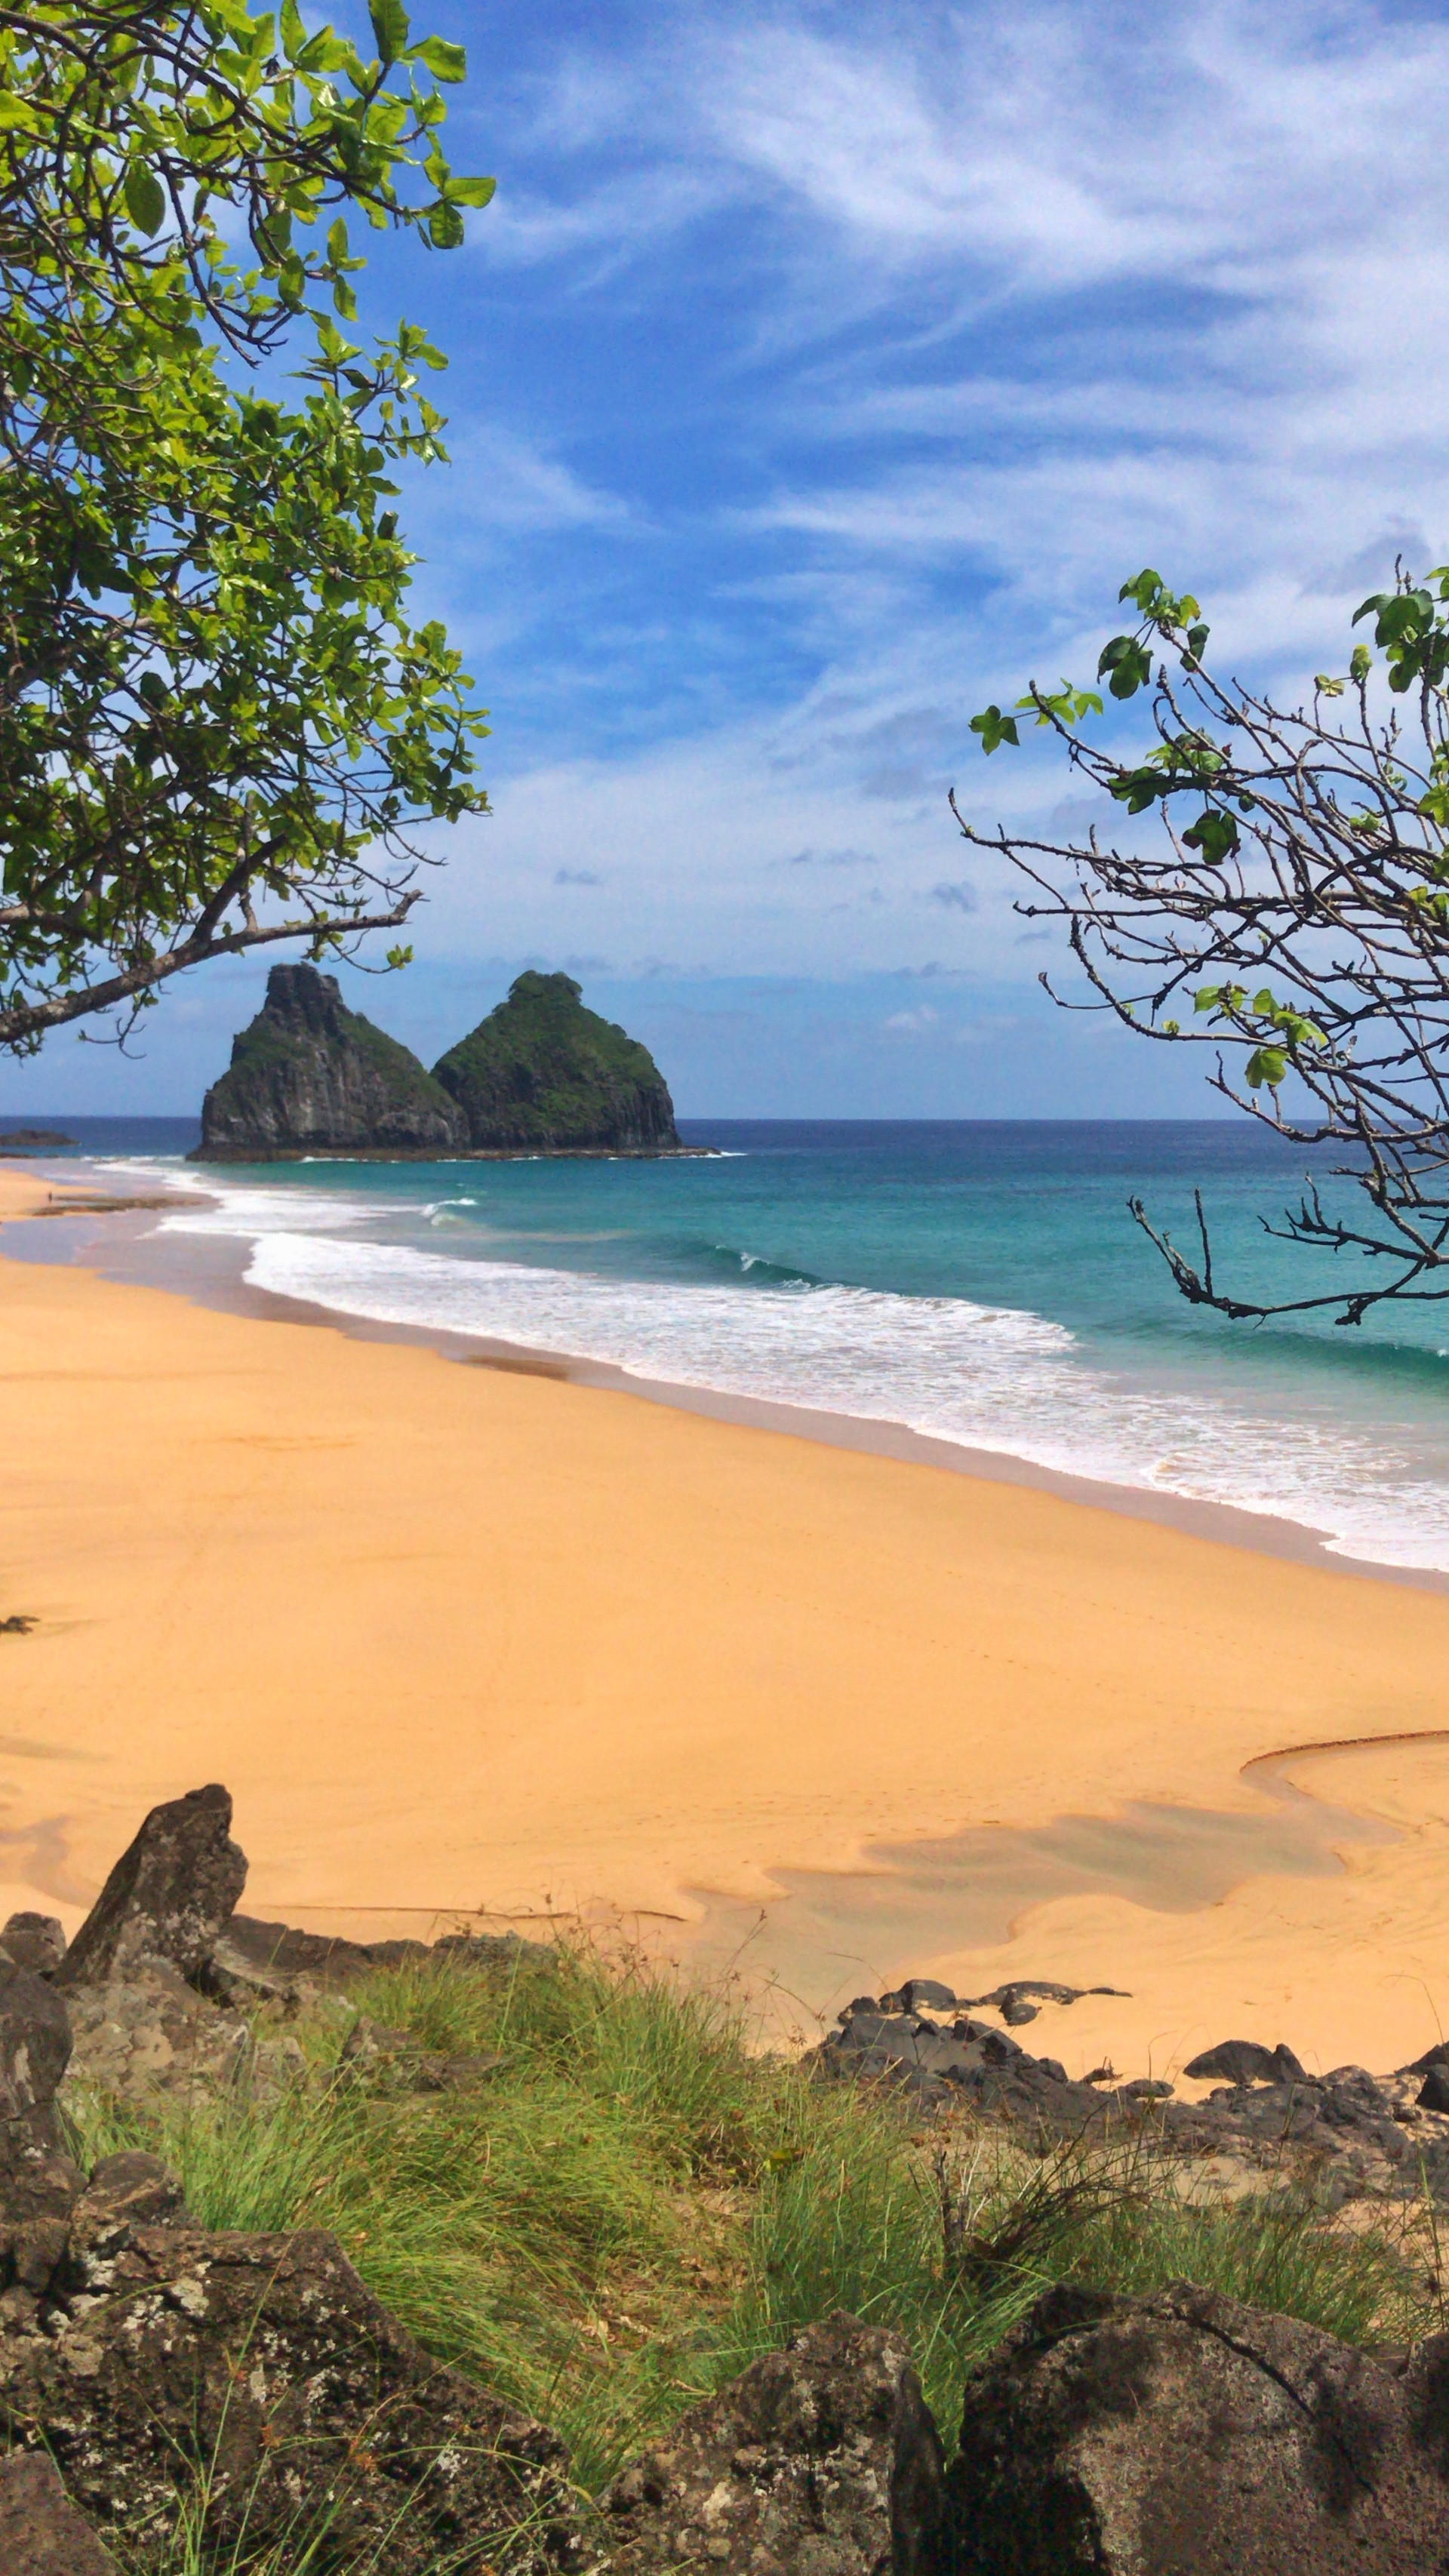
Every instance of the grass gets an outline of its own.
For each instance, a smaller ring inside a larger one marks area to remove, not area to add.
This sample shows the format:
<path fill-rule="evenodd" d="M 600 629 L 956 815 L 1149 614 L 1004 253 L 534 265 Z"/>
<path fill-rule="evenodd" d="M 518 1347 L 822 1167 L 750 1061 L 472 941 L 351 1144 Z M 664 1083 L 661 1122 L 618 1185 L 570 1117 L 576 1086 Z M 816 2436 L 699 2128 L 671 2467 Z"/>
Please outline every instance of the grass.
<path fill-rule="evenodd" d="M 1303 2188 L 1265 2189 L 1237 2202 L 1194 2206 L 1139 2144 L 1036 2156 L 999 2133 L 962 2124 L 918 2131 L 900 2103 L 752 2053 L 742 2015 L 723 1993 L 693 1990 L 643 1965 L 564 1950 L 489 1973 L 449 1963 L 389 1973 L 294 2025 L 313 2070 L 264 2100 L 240 2093 L 200 2107 L 80 2100 L 73 2108 L 86 2156 L 145 2144 L 180 2171 L 193 2212 L 206 2225 L 272 2230 L 313 2224 L 335 2231 L 363 2278 L 435 2354 L 480 2377 L 563 2432 L 589 2493 L 688 2406 L 813 2320 L 840 2307 L 906 2336 L 949 2446 L 966 2378 L 1042 2289 L 1056 2280 L 1140 2292 L 1184 2276 L 1359 2342 L 1400 2342 L 1443 2323 L 1412 2227 L 1336 2225 Z M 356 2006 L 442 2058 L 499 2057 L 491 2077 L 457 2091 L 405 2091 L 396 2064 L 327 2080 Z M 305 2576 L 300 2542 L 284 2576 Z"/>

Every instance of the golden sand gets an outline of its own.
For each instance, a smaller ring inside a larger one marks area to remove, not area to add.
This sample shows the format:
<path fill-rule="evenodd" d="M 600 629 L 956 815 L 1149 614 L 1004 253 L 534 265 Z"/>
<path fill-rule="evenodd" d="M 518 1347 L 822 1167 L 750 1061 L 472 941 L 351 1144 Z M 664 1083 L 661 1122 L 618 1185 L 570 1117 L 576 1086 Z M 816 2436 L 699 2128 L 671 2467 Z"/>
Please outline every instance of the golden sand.
<path fill-rule="evenodd" d="M 76 1269 L 0 1260 L 0 1613 L 35 1617 L 32 1634 L 0 1636 L 0 1910 L 37 1905 L 75 1923 L 147 1805 L 210 1778 L 228 1783 L 251 1864 L 248 1909 L 326 1927 L 402 1929 L 454 1911 L 618 1910 L 686 1949 L 717 1893 L 719 1932 L 763 1905 L 777 1955 L 812 2004 L 930 1968 L 974 1994 L 1014 1974 L 1128 1988 L 1129 1997 L 1045 2012 L 1030 2037 L 1079 2072 L 1108 2055 L 1123 2072 L 1161 2071 L 1223 2035 L 1289 2039 L 1307 2063 L 1398 2063 L 1449 2024 L 1449 1745 L 1411 1743 L 1294 1759 L 1287 1779 L 1382 1827 L 1310 1877 L 1257 1869 L 1185 1911 L 1173 1860 L 1129 1893 L 1101 1884 L 1007 1911 L 989 1939 L 962 1946 L 963 1905 L 937 1889 L 901 1955 L 880 1932 L 865 1876 L 859 1923 L 818 1955 L 792 1948 L 777 1872 L 858 1871 L 866 1846 L 1115 1815 L 1145 1800 L 1259 1823 L 1274 1812 L 1242 1767 L 1278 1747 L 1449 1730 L 1449 1598 L 1257 1554 L 1027 1489 L 697 1417 L 618 1392 L 476 1366 L 314 1325 L 232 1316 Z M 40 1185 L 0 1174 L 0 1214 L 22 1212 Z"/>

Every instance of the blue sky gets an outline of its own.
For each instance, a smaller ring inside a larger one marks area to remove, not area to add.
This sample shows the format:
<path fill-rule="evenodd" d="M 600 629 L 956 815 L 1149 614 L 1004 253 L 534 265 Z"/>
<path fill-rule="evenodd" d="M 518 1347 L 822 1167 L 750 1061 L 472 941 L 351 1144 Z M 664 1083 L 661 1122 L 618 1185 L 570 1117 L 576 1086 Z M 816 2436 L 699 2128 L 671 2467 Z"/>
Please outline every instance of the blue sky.
<path fill-rule="evenodd" d="M 967 732 L 970 712 L 1033 676 L 1089 676 L 1121 579 L 1148 561 L 1204 598 L 1222 660 L 1281 686 L 1345 659 L 1345 619 L 1401 551 L 1423 563 L 1448 553 L 1449 15 L 1442 7 L 983 5 L 697 7 L 441 2 L 414 17 L 467 43 L 472 74 L 452 113 L 454 163 L 498 174 L 498 196 L 450 258 L 386 246 L 369 274 L 364 319 L 422 318 L 448 350 L 451 466 L 408 492 L 404 527 L 426 557 L 418 594 L 462 640 L 496 731 L 485 752 L 495 816 L 447 836 L 408 974 L 348 991 L 431 1060 L 530 963 L 571 965 L 589 997 L 654 1044 L 686 1114 L 1144 1115 L 1209 1109 L 1200 1064 L 1053 1011 L 1034 978 L 1055 951 L 1014 913 L 1007 874 L 960 843 L 944 802 L 953 780 L 975 813 L 1070 821 L 1061 774 L 1037 753 L 984 763 Z M 189 1109 L 262 991 L 260 963 L 198 976 L 153 1013 L 136 1063 L 62 1037 L 34 1064 L 0 1072 L 0 1109 Z"/>

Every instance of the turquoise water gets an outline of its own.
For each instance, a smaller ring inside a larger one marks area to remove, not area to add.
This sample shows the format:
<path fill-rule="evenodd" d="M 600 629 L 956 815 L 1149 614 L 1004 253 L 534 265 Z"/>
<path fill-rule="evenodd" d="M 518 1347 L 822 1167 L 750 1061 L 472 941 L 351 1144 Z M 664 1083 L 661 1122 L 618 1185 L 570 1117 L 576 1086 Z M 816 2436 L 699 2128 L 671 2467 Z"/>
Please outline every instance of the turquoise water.
<path fill-rule="evenodd" d="M 1344 1553 L 1407 1566 L 1449 1569 L 1449 1307 L 1404 1308 L 1344 1331 L 1325 1317 L 1241 1326 L 1186 1306 L 1125 1208 L 1129 1192 L 1191 1242 L 1193 1184 L 1205 1190 L 1221 1277 L 1253 1295 L 1300 1294 L 1350 1281 L 1342 1266 L 1268 1241 L 1257 1220 L 1277 1216 L 1302 1179 L 1304 1157 L 1242 1123 L 690 1124 L 687 1140 L 707 1150 L 691 1160 L 280 1166 L 180 1172 L 219 1204 L 163 1220 L 165 1229 L 241 1237 L 254 1284 L 351 1314 L 460 1331 L 611 1362 L 646 1377 L 833 1409 L 1008 1453 L 1060 1470 L 1279 1514 L 1319 1530 Z M 179 1171 L 120 1132 L 82 1140 L 140 1170 Z"/>

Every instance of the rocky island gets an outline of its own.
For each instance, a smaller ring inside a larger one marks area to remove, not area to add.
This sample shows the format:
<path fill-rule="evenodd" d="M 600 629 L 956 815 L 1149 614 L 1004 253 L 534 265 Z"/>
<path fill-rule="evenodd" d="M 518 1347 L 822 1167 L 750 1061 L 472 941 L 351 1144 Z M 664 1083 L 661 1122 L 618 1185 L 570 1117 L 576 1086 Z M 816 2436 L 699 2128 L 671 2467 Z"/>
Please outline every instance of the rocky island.
<path fill-rule="evenodd" d="M 234 1039 L 230 1069 L 205 1094 L 198 1160 L 258 1162 L 318 1154 L 387 1158 L 528 1153 L 665 1153 L 682 1151 L 669 1091 L 648 1050 L 583 1005 L 579 985 L 566 974 L 523 973 L 498 1006 L 429 1073 L 411 1051 L 344 1004 L 336 978 L 306 964 L 272 968 L 263 1009 Z"/>
<path fill-rule="evenodd" d="M 449 1153 L 465 1140 L 464 1124 L 454 1103 L 409 1050 L 343 1004 L 337 979 L 308 965 L 278 965 L 270 971 L 263 1010 L 234 1038 L 230 1069 L 204 1096 L 201 1141 L 193 1160 L 261 1161 L 314 1153 Z"/>
<path fill-rule="evenodd" d="M 566 974 L 528 971 L 516 978 L 506 999 L 469 1035 L 440 1059 L 434 1077 L 457 1103 L 467 1123 L 469 1145 L 476 1151 L 617 1152 L 655 1153 L 681 1150 L 670 1093 L 647 1048 L 582 1004 L 580 985 Z"/>

